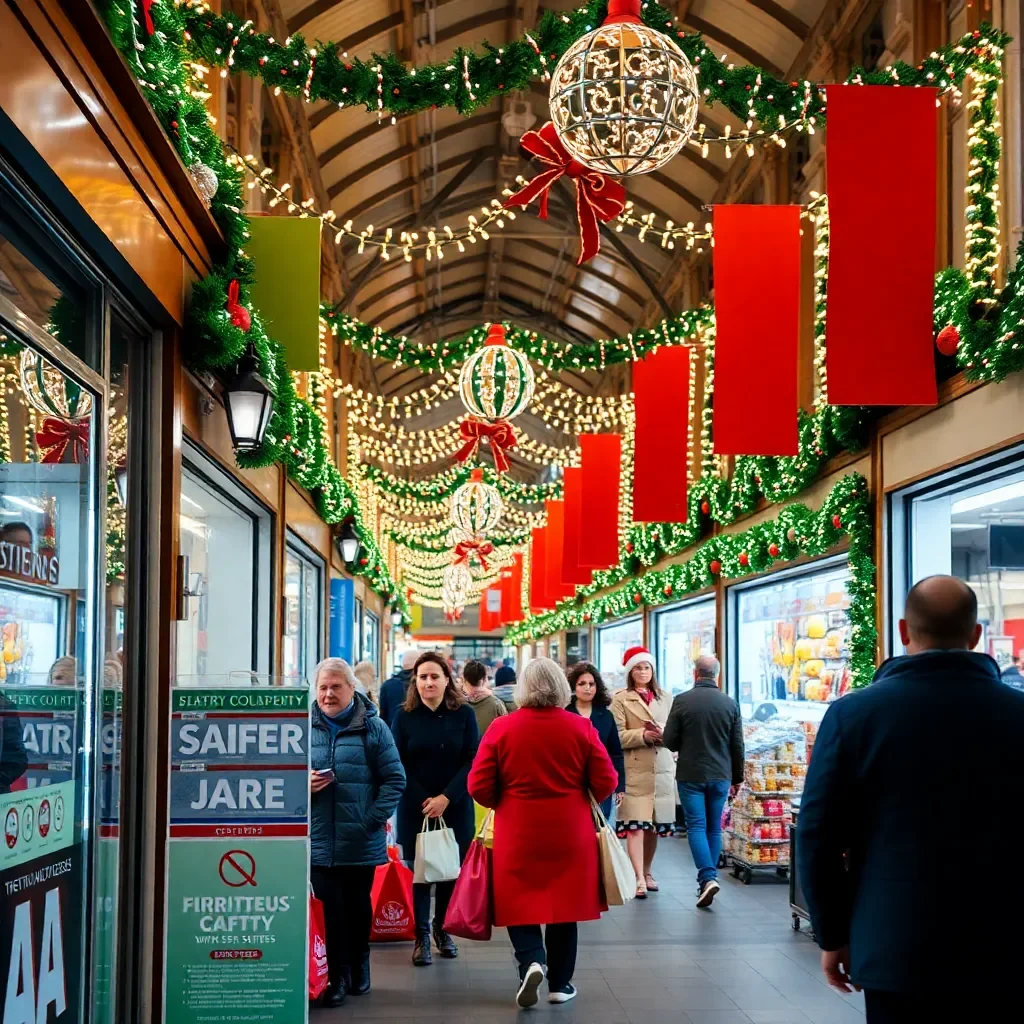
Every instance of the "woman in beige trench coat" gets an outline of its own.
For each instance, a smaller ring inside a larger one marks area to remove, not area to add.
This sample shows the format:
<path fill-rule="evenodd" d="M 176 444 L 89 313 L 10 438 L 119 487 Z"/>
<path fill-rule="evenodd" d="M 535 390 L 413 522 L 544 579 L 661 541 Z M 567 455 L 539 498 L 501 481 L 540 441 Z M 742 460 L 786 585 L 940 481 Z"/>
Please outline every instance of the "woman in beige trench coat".
<path fill-rule="evenodd" d="M 644 647 L 634 647 L 625 652 L 626 689 L 618 691 L 613 697 L 612 708 L 624 754 L 626 791 L 617 813 L 617 835 L 626 838 L 627 850 L 636 876 L 637 898 L 645 898 L 648 891 L 656 891 L 660 888 L 650 872 L 659 836 L 673 834 L 676 805 L 675 768 L 672 754 L 661 744 L 661 736 L 671 705 L 671 696 L 661 691 L 656 682 L 654 658 Z"/>

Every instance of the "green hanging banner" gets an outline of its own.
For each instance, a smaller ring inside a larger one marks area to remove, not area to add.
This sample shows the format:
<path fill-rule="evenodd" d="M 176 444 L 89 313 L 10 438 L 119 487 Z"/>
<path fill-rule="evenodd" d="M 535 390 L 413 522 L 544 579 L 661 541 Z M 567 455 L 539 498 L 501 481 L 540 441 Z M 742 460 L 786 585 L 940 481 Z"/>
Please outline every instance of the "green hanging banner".
<path fill-rule="evenodd" d="M 319 367 L 320 270 L 321 253 L 320 244 L 321 220 L 315 217 L 302 218 L 294 216 L 251 216 L 248 223 L 249 236 L 243 251 L 254 260 L 255 280 L 250 289 L 252 305 L 257 308 L 269 334 L 284 346 L 290 370 L 317 371 Z"/>

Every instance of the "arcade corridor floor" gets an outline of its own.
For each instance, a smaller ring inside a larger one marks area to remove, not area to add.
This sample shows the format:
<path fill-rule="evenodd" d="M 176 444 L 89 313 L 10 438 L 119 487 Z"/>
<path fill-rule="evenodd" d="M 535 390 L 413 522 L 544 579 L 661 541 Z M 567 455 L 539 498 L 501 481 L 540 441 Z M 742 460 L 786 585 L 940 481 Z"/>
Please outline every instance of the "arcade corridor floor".
<path fill-rule="evenodd" d="M 694 869 L 685 840 L 663 840 L 654 867 L 662 891 L 606 914 L 601 921 L 581 925 L 576 981 L 580 994 L 574 1002 L 561 1006 L 548 1004 L 545 986 L 538 1006 L 526 1012 L 516 1009 L 514 963 L 505 931 L 497 929 L 491 943 L 460 942 L 460 957 L 453 962 L 435 958 L 433 967 L 415 969 L 410 963 L 411 943 L 374 947 L 372 957 L 373 992 L 364 997 L 350 997 L 342 1009 L 311 1011 L 311 1023 L 338 1024 L 345 1020 L 376 1020 L 390 1024 L 494 1024 L 562 1021 L 566 1024 L 750 1024 L 864 1024 L 862 996 L 842 997 L 826 987 L 818 965 L 818 951 L 806 931 L 791 931 L 787 886 L 763 875 L 747 887 L 723 872 L 722 889 L 710 913 L 695 909 Z"/>

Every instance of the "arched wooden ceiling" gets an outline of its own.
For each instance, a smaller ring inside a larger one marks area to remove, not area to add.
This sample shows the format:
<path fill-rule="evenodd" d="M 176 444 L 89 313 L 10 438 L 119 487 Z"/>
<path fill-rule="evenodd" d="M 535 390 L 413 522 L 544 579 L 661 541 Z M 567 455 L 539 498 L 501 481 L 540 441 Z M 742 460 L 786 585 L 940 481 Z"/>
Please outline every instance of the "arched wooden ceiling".
<path fill-rule="evenodd" d="M 440 342 L 486 320 L 503 318 L 575 343 L 634 330 L 658 306 L 658 284 L 687 253 L 683 245 L 671 251 L 640 242 L 630 229 L 604 237 L 600 254 L 585 266 L 577 267 L 578 239 L 571 193 L 552 193 L 549 220 L 538 220 L 535 208 L 458 253 L 450 246 L 444 260 L 383 260 L 347 241 L 339 249 L 350 283 L 341 308 L 382 328 L 430 343 Z M 537 81 L 520 97 L 504 97 L 464 118 L 451 108 L 381 120 L 366 110 L 318 102 L 306 109 L 321 176 L 339 223 L 351 219 L 357 227 L 392 228 L 394 234 L 448 224 L 455 229 L 533 169 L 501 126 L 501 116 L 512 98 L 528 100 L 540 126 L 547 118 L 547 85 Z M 458 47 L 500 46 L 534 25 L 545 9 L 571 10 L 579 0 L 574 0 L 446 0 L 278 0 L 289 31 L 313 39 L 334 41 L 355 57 L 393 50 L 412 65 L 444 60 Z M 686 30 L 701 32 L 715 53 L 737 63 L 752 63 L 787 78 L 827 0 L 667 0 Z M 659 222 L 704 224 L 707 206 L 725 184 L 730 164 L 714 145 L 706 157 L 694 146 L 657 172 L 631 179 L 626 187 L 639 212 L 653 212 Z M 379 362 L 373 368 L 375 383 L 388 398 L 410 392 L 431 380 L 420 370 Z M 743 127 L 726 109 L 701 107 L 701 119 L 713 137 Z M 562 379 L 588 394 L 601 383 L 575 373 Z"/>

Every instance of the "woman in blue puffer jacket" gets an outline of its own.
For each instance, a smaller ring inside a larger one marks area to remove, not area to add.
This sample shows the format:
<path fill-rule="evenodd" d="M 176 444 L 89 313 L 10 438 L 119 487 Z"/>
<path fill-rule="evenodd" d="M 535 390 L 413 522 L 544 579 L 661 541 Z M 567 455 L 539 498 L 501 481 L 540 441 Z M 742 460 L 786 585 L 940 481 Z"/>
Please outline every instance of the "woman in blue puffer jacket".
<path fill-rule="evenodd" d="M 315 894 L 324 904 L 329 981 L 323 1005 L 341 1006 L 348 992 L 358 996 L 370 990 L 369 943 L 372 915 L 370 895 L 376 866 L 387 861 L 385 827 L 405 787 L 405 773 L 391 734 L 371 702 L 356 690 L 356 679 L 347 661 L 328 657 L 317 666 L 314 681 L 316 697 L 311 716 L 311 879 Z"/>

